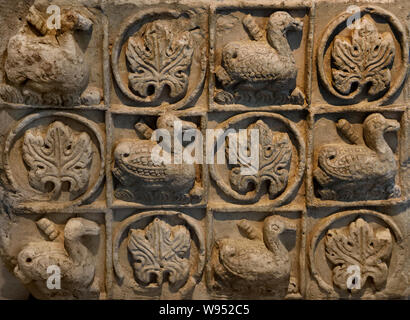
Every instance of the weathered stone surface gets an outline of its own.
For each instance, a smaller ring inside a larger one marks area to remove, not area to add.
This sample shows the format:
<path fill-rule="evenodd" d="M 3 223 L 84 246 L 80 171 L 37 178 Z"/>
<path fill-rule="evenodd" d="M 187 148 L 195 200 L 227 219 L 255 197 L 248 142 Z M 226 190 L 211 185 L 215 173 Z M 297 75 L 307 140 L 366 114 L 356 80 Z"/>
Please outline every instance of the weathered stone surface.
<path fill-rule="evenodd" d="M 410 82 L 409 78 L 410 4 L 407 0 L 300 0 L 282 1 L 190 0 L 176 1 L 154 0 L 1 0 L 0 5 L 0 223 L 0 299 L 10 299 L 110 299 L 410 299 Z"/>

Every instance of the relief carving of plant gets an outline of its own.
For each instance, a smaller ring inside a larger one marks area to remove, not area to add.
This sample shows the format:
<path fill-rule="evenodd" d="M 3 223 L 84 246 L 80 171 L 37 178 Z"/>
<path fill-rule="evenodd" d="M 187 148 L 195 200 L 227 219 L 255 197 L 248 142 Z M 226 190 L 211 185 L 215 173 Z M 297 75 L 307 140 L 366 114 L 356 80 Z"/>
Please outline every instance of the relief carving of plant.
<path fill-rule="evenodd" d="M 151 23 L 147 24 L 139 35 L 129 38 L 126 53 L 127 62 L 131 71 L 129 74 L 129 86 L 141 96 L 149 101 L 154 101 L 158 100 L 167 86 L 168 88 L 170 97 L 174 99 L 180 98 L 187 92 L 189 72 L 192 60 L 193 50 L 193 45 L 191 34 L 187 31 L 180 32 L 173 24 L 160 21 Z"/>
<path fill-rule="evenodd" d="M 77 134 L 73 133 L 70 127 L 66 126 L 62 122 L 56 121 L 49 126 L 44 137 L 41 131 L 33 129 L 27 131 L 24 136 L 23 147 L 23 157 L 24 161 L 29 168 L 29 183 L 35 189 L 45 193 L 49 191 L 51 200 L 59 200 L 62 192 L 64 182 L 69 184 L 68 192 L 73 196 L 77 196 L 84 192 L 88 185 L 90 172 L 90 165 L 92 158 L 92 151 L 91 140 L 88 134 L 84 132 Z M 50 191 L 50 183 L 53 189 Z"/>
<path fill-rule="evenodd" d="M 389 88 L 391 80 L 391 72 L 389 68 L 394 61 L 395 53 L 395 45 L 391 34 L 387 32 L 379 33 L 375 24 L 371 18 L 365 16 L 357 22 L 358 24 L 352 32 L 350 39 L 338 35 L 335 39 L 332 54 L 333 67 L 332 68 L 333 84 L 340 93 L 354 97 L 363 92 L 369 84 L 368 94 L 373 96 L 378 94 Z"/>
<path fill-rule="evenodd" d="M 129 232 L 128 249 L 132 257 L 134 273 L 135 277 L 145 285 L 161 286 L 166 281 L 178 288 L 182 286 L 188 279 L 190 268 L 189 256 L 190 252 L 191 240 L 190 234 L 186 227 L 181 225 L 175 226 L 171 226 L 167 223 L 157 218 L 143 230 L 133 229 Z"/>
<path fill-rule="evenodd" d="M 325 241 L 326 256 L 334 266 L 333 271 L 333 281 L 335 285 L 342 289 L 347 290 L 348 277 L 352 274 L 346 270 L 351 266 L 358 266 L 360 269 L 360 287 L 362 289 L 368 278 L 372 279 L 375 286 L 378 290 L 382 289 L 387 280 L 388 272 L 388 267 L 387 263 L 390 258 L 392 250 L 392 237 L 390 231 L 386 228 L 382 228 L 374 230 L 371 225 L 361 218 L 350 224 L 347 231 L 338 229 L 329 230 L 326 236 Z"/>
<path fill-rule="evenodd" d="M 256 123 L 252 124 L 248 127 L 248 149 L 240 148 L 233 150 L 239 160 L 239 165 L 231 170 L 230 179 L 232 186 L 240 192 L 246 192 L 250 183 L 254 184 L 256 193 L 258 193 L 264 181 L 269 181 L 269 193 L 271 197 L 274 197 L 284 190 L 287 185 L 289 173 L 289 167 L 292 155 L 292 148 L 290 138 L 286 133 L 274 132 L 260 119 Z M 247 153 L 250 149 L 251 140 L 250 133 L 252 129 L 259 131 L 259 161 L 258 166 L 255 170 L 255 174 L 251 175 L 243 174 L 241 168 L 246 167 L 250 167 L 249 161 L 245 160 L 249 158 L 249 154 L 243 154 L 244 150 Z"/>

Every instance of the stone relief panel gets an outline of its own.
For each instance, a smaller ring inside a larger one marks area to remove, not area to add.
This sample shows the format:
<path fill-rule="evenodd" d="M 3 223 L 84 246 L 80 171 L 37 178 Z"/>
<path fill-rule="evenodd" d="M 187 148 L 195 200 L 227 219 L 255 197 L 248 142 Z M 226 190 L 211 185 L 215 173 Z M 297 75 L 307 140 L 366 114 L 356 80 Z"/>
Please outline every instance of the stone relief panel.
<path fill-rule="evenodd" d="M 218 124 L 213 128 L 225 133 L 218 138 L 207 142 L 213 149 L 213 163 L 208 166 L 213 181 L 212 186 L 217 193 L 224 192 L 218 198 L 211 192 L 211 202 L 217 206 L 219 202 L 229 202 L 239 204 L 256 204 L 260 206 L 279 206 L 290 201 L 295 195 L 300 187 L 305 168 L 305 143 L 302 138 L 300 130 L 304 130 L 303 121 L 293 118 L 294 122 L 278 114 L 263 112 L 252 112 L 236 115 Z M 258 132 L 257 142 L 253 142 L 256 148 L 251 156 L 251 146 L 252 142 L 251 129 Z M 242 143 L 240 139 L 241 130 L 245 130 L 248 145 L 245 149 L 240 147 Z M 234 156 L 236 163 L 230 160 L 231 152 Z M 220 154 L 225 155 L 224 162 L 220 161 Z M 258 159 L 257 163 L 252 163 L 249 158 Z M 232 145 L 231 141 L 238 142 Z M 213 126 L 210 121 L 209 127 Z"/>
<path fill-rule="evenodd" d="M 90 203 L 91 199 L 96 200 L 102 196 L 101 188 L 104 178 L 105 156 L 105 138 L 99 125 L 78 114 L 60 111 L 44 111 L 42 112 L 32 113 L 18 120 L 10 127 L 3 142 L 3 185 L 7 186 L 13 194 L 15 208 L 28 212 L 62 210 L 66 208 Z M 49 201 L 53 201 L 53 207 L 49 208 Z M 10 117 L 17 115 L 11 112 Z"/>
<path fill-rule="evenodd" d="M 300 266 L 303 259 L 297 253 L 301 246 L 301 235 L 303 227 L 301 220 L 301 212 L 276 212 L 271 215 L 261 212 L 252 212 L 252 218 L 245 214 L 212 212 L 213 216 L 213 237 L 210 241 L 209 260 L 207 267 L 207 282 L 212 298 L 235 298 L 250 299 L 254 298 L 261 299 L 273 298 L 278 299 L 297 299 L 301 297 L 300 290 L 301 279 Z"/>
<path fill-rule="evenodd" d="M 325 297 L 329 298 L 358 299 L 386 299 L 400 297 L 406 289 L 405 274 L 401 271 L 405 262 L 405 255 L 402 232 L 392 218 L 385 214 L 369 210 L 354 210 L 338 212 L 320 220 L 312 229 L 308 238 L 308 253 L 310 270 L 312 279 L 307 292 L 310 292 L 311 298 Z"/>
<path fill-rule="evenodd" d="M 130 215 L 123 210 L 116 212 L 116 216 L 113 237 L 113 263 L 115 276 L 114 287 L 114 297 L 119 298 L 125 297 L 134 299 L 146 297 L 168 299 L 189 299 L 192 295 L 195 287 L 201 279 L 205 262 L 205 237 L 201 220 L 204 216 L 197 212 L 192 212 L 188 215 L 181 212 L 160 210 L 156 211 L 146 211 Z M 122 220 L 116 220 L 126 215 L 130 216 Z"/>
<path fill-rule="evenodd" d="M 0 3 L 0 255 L 5 267 L 32 299 L 206 299 L 225 300 L 248 299 L 405 299 L 410 297 L 409 220 L 410 181 L 409 71 L 409 2 L 403 0 L 370 2 L 300 0 L 280 1 L 185 1 L 171 4 L 166 1 L 126 0 L 122 1 L 60 0 L 12 0 Z M 49 289 L 50 268 L 60 268 L 61 290 Z M 50 27 L 51 16 L 50 5 L 60 8 L 61 28 Z M 7 289 L 0 268 L 0 299 Z"/>
<path fill-rule="evenodd" d="M 110 31 L 114 34 L 109 38 L 112 43 L 111 62 L 117 97 L 113 97 L 113 105 L 121 109 L 117 104 L 124 104 L 123 109 L 127 109 L 126 106 L 143 107 L 172 110 L 194 107 L 202 93 L 207 69 L 207 11 L 203 8 L 188 8 L 183 6 L 161 7 L 136 9 L 132 10 L 135 14 L 127 17 L 120 21 L 114 21 Z"/>
<path fill-rule="evenodd" d="M 302 6 L 293 10 L 281 10 L 252 8 L 246 9 L 222 4 L 212 9 L 216 12 L 212 15 L 210 35 L 211 49 L 210 109 L 235 109 L 239 107 L 243 109 L 261 108 L 266 109 L 272 106 L 304 105 L 306 98 L 304 85 L 305 65 L 302 57 L 306 49 L 306 38 L 308 33 L 309 23 L 308 10 Z"/>
<path fill-rule="evenodd" d="M 370 202 L 380 204 L 398 203 L 407 197 L 401 190 L 401 181 L 399 165 L 402 161 L 401 156 L 401 148 L 407 148 L 406 140 L 401 139 L 401 124 L 405 126 L 401 112 L 383 114 L 378 112 L 368 113 L 350 114 L 347 120 L 344 113 L 326 114 L 318 114 L 313 125 L 312 138 L 310 151 L 308 199 L 313 206 L 365 204 Z"/>
<path fill-rule="evenodd" d="M 37 1 L 24 12 L 25 16 L 15 23 L 20 26 L 15 34 L 10 34 L 8 38 L 3 38 L 1 53 L 3 57 L 2 78 L 4 79 L 0 85 L 0 101 L 11 104 L 42 105 L 60 107 L 83 106 L 98 106 L 103 103 L 103 65 L 102 54 L 103 32 L 105 19 L 96 8 L 84 6 L 71 6 L 69 2 L 65 1 L 56 2 L 52 4 L 47 1 Z M 60 14 L 53 24 L 50 18 L 50 5 L 54 5 L 59 10 Z"/>
<path fill-rule="evenodd" d="M 200 161 L 191 163 L 183 161 L 184 154 L 192 154 L 193 158 L 202 151 L 201 128 L 204 119 L 200 117 L 178 117 L 177 113 L 167 112 L 157 117 L 131 117 L 120 114 L 114 115 L 115 137 L 112 154 L 112 172 L 114 188 L 114 205 L 124 206 L 147 205 L 168 205 L 172 204 L 185 205 L 197 205 L 205 202 L 205 195 L 204 166 Z M 156 147 L 163 150 L 157 153 L 163 160 L 156 163 L 154 156 Z M 158 135 L 166 133 L 170 139 L 161 140 Z M 201 150 L 190 145 L 197 140 Z M 180 129 L 176 128 L 179 123 Z M 195 134 L 192 130 L 197 130 Z"/>
<path fill-rule="evenodd" d="M 38 216 L 10 216 L 3 211 L 0 217 L 1 221 L 0 234 L 0 254 L 8 269 L 14 274 L 36 299 L 99 299 L 105 296 L 104 274 L 105 244 L 105 231 L 103 214 L 83 214 L 76 216 L 69 214 Z M 56 272 L 57 267 L 61 276 L 59 285 L 50 276 Z M 57 286 L 61 287 L 57 291 Z"/>
<path fill-rule="evenodd" d="M 409 60 L 408 35 L 401 21 L 391 12 L 383 8 L 372 5 L 354 8 L 354 12 L 342 8 L 333 20 L 325 27 L 320 26 L 322 36 L 316 44 L 317 48 L 317 56 L 316 61 L 318 86 L 313 89 L 312 103 L 319 103 L 324 100 L 332 105 L 369 106 L 392 104 L 399 94 L 400 95 Z M 317 14 L 321 12 L 319 7 Z"/>

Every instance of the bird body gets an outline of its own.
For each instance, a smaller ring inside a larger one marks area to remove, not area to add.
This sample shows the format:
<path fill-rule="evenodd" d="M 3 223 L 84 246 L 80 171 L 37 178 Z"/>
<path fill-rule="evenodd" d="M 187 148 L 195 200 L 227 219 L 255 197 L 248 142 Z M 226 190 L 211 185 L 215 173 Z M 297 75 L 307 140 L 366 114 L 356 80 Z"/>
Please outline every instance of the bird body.
<path fill-rule="evenodd" d="M 388 197 L 397 196 L 401 189 L 395 185 L 395 178 L 398 169 L 394 154 L 384 137 L 385 132 L 398 130 L 400 126 L 396 120 L 388 120 L 381 115 L 376 113 L 371 115 L 366 118 L 363 124 L 363 140 L 358 138 L 347 121 L 343 119 L 339 122 L 341 131 L 353 144 L 337 143 L 322 145 L 317 152 L 317 166 L 314 172 L 315 179 L 320 185 L 320 193 L 323 199 L 328 199 L 353 200 L 359 198 L 369 199 L 381 197 Z"/>

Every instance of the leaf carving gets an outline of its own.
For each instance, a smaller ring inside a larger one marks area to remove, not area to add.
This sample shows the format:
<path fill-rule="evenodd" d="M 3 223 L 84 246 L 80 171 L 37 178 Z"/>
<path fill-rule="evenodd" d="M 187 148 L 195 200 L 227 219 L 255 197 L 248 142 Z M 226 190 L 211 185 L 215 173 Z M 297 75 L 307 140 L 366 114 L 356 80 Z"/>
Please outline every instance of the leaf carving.
<path fill-rule="evenodd" d="M 390 257 L 392 250 L 392 237 L 390 231 L 386 228 L 379 229 L 375 231 L 364 219 L 360 218 L 350 224 L 348 228 L 348 235 L 344 230 L 336 229 L 329 230 L 325 239 L 325 244 L 326 256 L 335 267 L 333 269 L 333 283 L 342 289 L 347 290 L 347 280 L 350 275 L 347 271 L 349 266 L 359 266 L 361 275 L 360 280 L 361 280 L 360 287 L 362 289 L 368 277 L 372 279 L 377 290 L 381 290 L 387 281 L 388 271 L 388 267 L 386 262 Z"/>
<path fill-rule="evenodd" d="M 389 68 L 394 60 L 395 54 L 395 45 L 391 34 L 387 32 L 380 34 L 373 20 L 369 17 L 365 16 L 358 23 L 358 24 L 352 32 L 351 39 L 339 36 L 335 38 L 334 45 L 332 51 L 332 60 L 334 68 L 332 68 L 333 84 L 338 91 L 342 94 L 353 98 L 363 92 L 369 84 L 368 94 L 373 96 L 378 94 L 389 88 L 391 80 L 391 73 Z"/>
<path fill-rule="evenodd" d="M 131 71 L 129 74 L 129 86 L 142 97 L 151 102 L 158 100 L 166 87 L 169 87 L 169 96 L 174 99 L 181 98 L 186 92 L 188 84 L 188 75 L 192 60 L 193 50 L 192 38 L 190 32 L 186 31 L 181 32 L 172 24 L 161 21 L 156 21 L 146 25 L 140 34 L 129 38 L 126 53 L 126 57 Z"/>
<path fill-rule="evenodd" d="M 247 137 L 248 148 L 237 148 L 229 151 L 235 153 L 239 161 L 239 165 L 231 170 L 230 176 L 230 180 L 233 187 L 240 192 L 246 192 L 250 183 L 254 184 L 256 192 L 258 193 L 264 180 L 269 182 L 269 196 L 274 197 L 284 190 L 287 185 L 289 173 L 289 168 L 292 155 L 292 148 L 290 138 L 286 133 L 274 132 L 260 119 L 256 123 L 252 124 L 247 128 L 248 132 L 248 139 Z M 251 130 L 259 130 L 259 158 L 258 165 L 255 169 L 256 173 L 252 175 L 243 174 L 240 168 L 247 167 L 251 167 L 252 163 L 248 160 L 250 156 L 251 144 Z"/>
<path fill-rule="evenodd" d="M 190 234 L 186 227 L 179 225 L 173 227 L 156 217 L 144 230 L 136 229 L 130 230 L 128 244 L 128 249 L 132 257 L 134 273 L 136 278 L 145 285 L 153 284 L 155 286 L 161 286 L 163 282 L 167 281 L 179 289 L 188 279 L 190 268 L 189 258 L 191 241 Z"/>
<path fill-rule="evenodd" d="M 75 197 L 84 192 L 88 185 L 90 172 L 89 166 L 92 159 L 92 150 L 90 136 L 86 133 L 74 134 L 70 128 L 57 120 L 49 126 L 44 138 L 40 131 L 32 129 L 27 131 L 24 136 L 23 147 L 23 158 L 29 169 L 29 183 L 35 189 L 45 193 L 49 192 L 49 184 L 53 185 L 49 196 L 53 200 L 59 200 L 63 189 L 63 182 L 70 184 L 68 190 L 71 196 Z"/>

